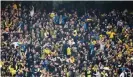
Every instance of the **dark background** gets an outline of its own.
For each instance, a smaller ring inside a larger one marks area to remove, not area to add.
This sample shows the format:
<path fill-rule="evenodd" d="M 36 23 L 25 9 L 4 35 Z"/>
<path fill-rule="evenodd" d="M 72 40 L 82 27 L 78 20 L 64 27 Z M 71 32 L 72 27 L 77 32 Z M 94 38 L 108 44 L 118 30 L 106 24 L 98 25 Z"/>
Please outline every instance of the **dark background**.
<path fill-rule="evenodd" d="M 11 1 L 2 1 L 1 4 L 1 8 L 3 8 L 6 6 L 4 5 L 15 3 L 21 3 L 23 7 L 24 4 L 26 7 L 30 7 L 28 6 L 33 5 L 35 6 L 35 9 L 45 10 L 44 9 L 48 11 L 48 12 L 54 10 L 52 9 L 58 10 L 64 8 L 68 11 L 73 10 L 71 9 L 76 10 L 81 13 L 85 13 L 87 10 L 92 8 L 93 9 L 98 9 L 102 11 L 103 12 L 107 12 L 113 10 L 111 9 L 115 9 L 124 10 L 124 9 L 133 10 L 133 1 L 15 1 L 17 2 Z"/>

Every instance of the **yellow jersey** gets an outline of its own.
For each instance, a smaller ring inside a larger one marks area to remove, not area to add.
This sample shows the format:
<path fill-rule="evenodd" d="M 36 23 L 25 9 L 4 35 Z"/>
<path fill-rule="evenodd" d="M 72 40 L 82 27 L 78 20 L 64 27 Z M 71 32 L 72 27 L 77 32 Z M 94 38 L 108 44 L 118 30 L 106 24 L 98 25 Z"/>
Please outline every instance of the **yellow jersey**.
<path fill-rule="evenodd" d="M 67 49 L 67 55 L 71 55 L 71 48 L 69 46 Z"/>
<path fill-rule="evenodd" d="M 109 38 L 112 38 L 110 39 L 114 38 L 115 33 L 113 32 L 109 32 L 111 31 L 105 33 L 109 35 Z"/>
<path fill-rule="evenodd" d="M 44 53 L 49 55 L 51 52 L 49 49 L 44 49 L 43 51 Z"/>

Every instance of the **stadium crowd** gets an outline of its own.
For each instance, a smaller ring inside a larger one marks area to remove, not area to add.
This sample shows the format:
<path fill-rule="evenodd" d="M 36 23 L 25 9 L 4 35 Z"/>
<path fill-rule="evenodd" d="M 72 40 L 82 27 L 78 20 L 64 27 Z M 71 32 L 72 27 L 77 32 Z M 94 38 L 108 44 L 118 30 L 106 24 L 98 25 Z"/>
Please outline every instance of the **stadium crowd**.
<path fill-rule="evenodd" d="M 65 8 L 57 11 L 53 10 L 53 11 L 48 13 L 47 10 L 41 11 L 39 9 L 35 10 L 33 5 L 30 9 L 20 4 L 15 4 L 10 4 L 5 7 L 7 8 L 2 8 L 1 13 L 1 62 L 0 60 L 1 76 L 4 77 L 8 76 L 23 77 L 132 77 L 133 75 L 133 15 L 126 9 L 123 11 L 121 11 L 114 9 L 107 13 L 102 13 L 97 9 L 89 9 L 84 15 L 78 16 L 77 10 L 73 10 L 70 12 L 66 12 Z"/>

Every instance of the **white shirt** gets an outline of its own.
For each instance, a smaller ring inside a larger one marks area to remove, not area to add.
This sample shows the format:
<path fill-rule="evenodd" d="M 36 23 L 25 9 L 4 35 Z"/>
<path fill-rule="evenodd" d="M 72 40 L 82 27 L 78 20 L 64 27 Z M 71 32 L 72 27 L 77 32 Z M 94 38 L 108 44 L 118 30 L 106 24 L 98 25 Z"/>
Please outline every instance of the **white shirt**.
<path fill-rule="evenodd" d="M 126 77 L 126 74 L 125 76 L 126 72 L 122 72 L 120 75 L 120 77 Z M 124 73 L 125 73 L 125 74 L 124 75 Z"/>
<path fill-rule="evenodd" d="M 117 24 L 119 26 L 123 26 L 123 22 L 122 21 L 118 21 Z"/>
<path fill-rule="evenodd" d="M 100 42 L 100 50 L 104 50 L 105 45 L 104 44 L 103 42 Z"/>
<path fill-rule="evenodd" d="M 95 73 L 96 77 L 101 77 L 101 76 L 100 72 L 96 72 L 96 75 Z"/>
<path fill-rule="evenodd" d="M 30 12 L 30 16 L 33 17 L 34 13 L 34 6 L 33 8 Z"/>
<path fill-rule="evenodd" d="M 19 42 L 15 42 L 11 43 L 13 44 L 15 48 L 20 45 L 17 43 Z"/>

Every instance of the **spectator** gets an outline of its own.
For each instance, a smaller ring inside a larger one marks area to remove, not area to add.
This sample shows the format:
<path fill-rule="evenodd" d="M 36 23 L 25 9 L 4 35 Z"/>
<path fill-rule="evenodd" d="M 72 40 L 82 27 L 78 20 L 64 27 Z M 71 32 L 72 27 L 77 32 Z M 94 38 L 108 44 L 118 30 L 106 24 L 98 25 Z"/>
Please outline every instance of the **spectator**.
<path fill-rule="evenodd" d="M 99 77 L 103 76 L 104 77 L 116 77 L 118 76 L 123 77 L 125 72 L 129 75 L 129 72 L 133 73 L 132 67 L 133 63 L 132 61 L 133 51 L 133 39 L 132 18 L 129 13 L 128 9 L 122 13 L 118 10 L 114 9 L 110 12 L 101 13 L 94 9 L 92 9 L 85 14 L 80 17 L 76 9 L 69 13 L 66 9 L 60 10 L 52 10 L 52 12 L 47 10 L 43 11 L 35 8 L 40 6 L 27 5 L 33 9 L 31 9 L 21 3 L 17 2 L 19 3 L 7 4 L 6 7 L 2 9 L 1 24 L 1 29 L 2 33 L 1 40 L 1 58 L 0 65 L 2 76 L 24 76 L 28 77 L 32 76 L 51 77 L 51 76 L 56 77 L 92 77 L 94 76 Z"/>

